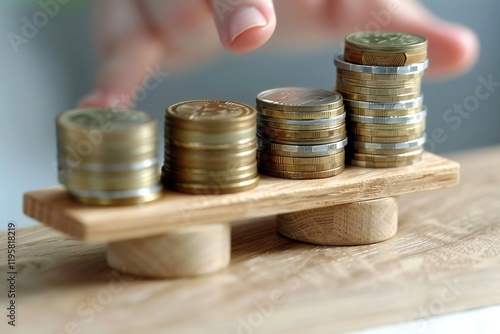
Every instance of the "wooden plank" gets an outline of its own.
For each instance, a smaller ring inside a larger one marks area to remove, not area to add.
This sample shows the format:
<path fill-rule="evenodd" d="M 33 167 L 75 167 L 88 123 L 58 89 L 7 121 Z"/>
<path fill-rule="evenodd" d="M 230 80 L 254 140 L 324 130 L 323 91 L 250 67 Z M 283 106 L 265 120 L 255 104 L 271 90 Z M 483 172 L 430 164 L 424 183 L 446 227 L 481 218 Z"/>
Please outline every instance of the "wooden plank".
<path fill-rule="evenodd" d="M 500 147 L 453 156 L 461 164 L 462 178 L 458 187 L 401 196 L 399 229 L 395 237 L 379 244 L 349 247 L 328 247 L 294 242 L 277 234 L 273 217 L 237 223 L 233 228 L 232 263 L 228 268 L 214 275 L 196 278 L 169 280 L 153 280 L 120 274 L 106 265 L 106 244 L 81 242 L 43 226 L 17 230 L 17 257 L 19 318 L 15 333 L 67 333 L 71 332 L 120 334 L 133 333 L 341 333 L 399 322 L 407 325 L 400 333 L 420 333 L 437 331 L 432 325 L 432 318 L 437 315 L 500 304 L 500 220 Z M 5 270 L 7 239 L 4 231 L 0 236 L 0 262 Z M 9 328 L 4 320 L 0 325 L 0 333 L 9 333 Z"/>
<path fill-rule="evenodd" d="M 224 195 L 191 195 L 168 191 L 159 200 L 139 206 L 105 207 L 83 205 L 69 199 L 63 187 L 57 187 L 29 192 L 24 195 L 24 213 L 31 217 L 78 239 L 97 241 L 114 241 L 140 238 L 160 234 L 179 226 L 193 225 L 234 221 L 322 207 L 434 189 L 456 185 L 459 177 L 459 167 L 457 163 L 430 153 L 425 153 L 422 161 L 412 166 L 388 169 L 376 169 L 349 167 L 341 174 L 332 178 L 311 180 L 287 180 L 263 176 L 257 189 L 241 193 Z"/>

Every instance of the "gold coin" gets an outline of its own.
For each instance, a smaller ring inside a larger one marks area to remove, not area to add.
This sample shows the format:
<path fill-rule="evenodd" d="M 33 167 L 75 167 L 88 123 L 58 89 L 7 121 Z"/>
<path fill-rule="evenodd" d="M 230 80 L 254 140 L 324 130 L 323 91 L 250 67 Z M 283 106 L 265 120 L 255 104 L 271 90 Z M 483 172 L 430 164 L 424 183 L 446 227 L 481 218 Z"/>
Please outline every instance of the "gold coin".
<path fill-rule="evenodd" d="M 239 182 L 221 184 L 216 181 L 209 182 L 203 183 L 195 183 L 177 182 L 164 177 L 162 180 L 163 184 L 168 188 L 176 190 L 181 192 L 199 195 L 210 195 L 227 194 L 240 192 L 250 190 L 255 188 L 258 184 L 260 178 L 258 175 L 252 179 Z"/>
<path fill-rule="evenodd" d="M 422 149 L 422 146 L 414 146 L 416 147 L 412 147 L 403 149 L 369 149 L 361 147 L 351 148 L 351 151 L 355 153 L 373 154 L 378 155 L 386 155 L 403 154 L 412 152 L 417 151 Z"/>
<path fill-rule="evenodd" d="M 415 73 L 401 74 L 383 74 L 361 73 L 337 68 L 337 73 L 342 75 L 345 78 L 349 78 L 359 80 L 381 81 L 388 82 L 402 82 L 410 80 L 418 79 L 422 78 L 424 73 L 423 71 Z"/>
<path fill-rule="evenodd" d="M 251 152 L 246 152 L 243 154 L 233 154 L 213 156 L 201 155 L 200 156 L 192 155 L 188 157 L 184 156 L 173 155 L 169 152 L 165 152 L 165 165 L 175 167 L 180 167 L 199 169 L 206 169 L 229 168 L 229 166 L 244 166 L 253 163 L 256 159 L 256 150 L 252 150 Z"/>
<path fill-rule="evenodd" d="M 409 129 L 415 127 L 421 126 L 425 126 L 425 118 L 421 118 L 422 115 L 414 114 L 419 117 L 415 117 L 416 121 L 412 120 L 406 123 L 378 123 L 360 122 L 351 120 L 348 124 L 350 128 L 358 128 L 367 129 L 380 130 L 403 129 Z"/>
<path fill-rule="evenodd" d="M 338 108 L 330 110 L 304 111 L 286 111 L 276 110 L 260 107 L 257 108 L 258 113 L 266 116 L 278 118 L 289 119 L 298 119 L 296 120 L 305 119 L 321 119 L 334 117 L 340 115 L 344 113 L 344 107 L 343 105 Z"/>
<path fill-rule="evenodd" d="M 359 31 L 350 34 L 345 37 L 345 47 L 374 52 L 420 52 L 427 49 L 427 39 L 424 37 L 419 35 L 401 32 L 379 31 Z"/>
<path fill-rule="evenodd" d="M 80 196 L 71 192 L 71 189 L 69 192 L 70 197 L 73 198 L 79 202 L 86 204 L 95 205 L 109 205 L 116 206 L 135 205 L 149 202 L 157 199 L 162 196 L 162 187 L 158 185 L 157 190 L 151 192 L 144 195 L 135 196 L 118 198 L 103 197 L 99 198 L 99 197 Z"/>
<path fill-rule="evenodd" d="M 306 111 L 313 112 L 338 109 L 343 105 L 342 96 L 335 92 L 319 89 L 315 89 L 296 87 L 286 87 L 267 90 L 258 94 L 256 98 L 257 107 L 268 109 L 292 112 L 290 111 Z"/>
<path fill-rule="evenodd" d="M 193 100 L 177 103 L 168 107 L 166 111 L 166 122 L 168 127 L 180 127 L 188 129 L 206 131 L 225 131 L 230 130 L 235 131 L 241 128 L 250 128 L 255 122 L 256 113 L 255 109 L 247 105 L 240 103 L 228 101 L 214 100 Z"/>
<path fill-rule="evenodd" d="M 413 160 L 417 157 L 421 156 L 423 152 L 423 149 L 418 150 L 401 154 L 384 155 L 380 155 L 360 153 L 353 153 L 348 158 L 359 161 L 383 162 L 397 162 L 404 161 Z"/>
<path fill-rule="evenodd" d="M 340 141 L 347 138 L 347 131 L 345 131 L 341 134 L 328 137 L 312 139 L 290 139 L 274 137 L 272 140 L 273 142 L 281 144 L 294 145 L 320 145 L 332 143 Z M 262 138 L 266 140 L 270 140 L 270 138 Z"/>
<path fill-rule="evenodd" d="M 166 128 L 165 138 L 171 140 L 178 142 L 194 145 L 198 144 L 211 145 L 225 145 L 229 144 L 238 145 L 247 143 L 255 139 L 255 134 L 256 130 L 254 126 L 249 128 L 232 131 L 209 132 L 197 131 L 190 131 L 181 129 L 171 128 Z"/>
<path fill-rule="evenodd" d="M 422 111 L 422 106 L 418 106 L 416 107 L 400 109 L 372 109 L 356 108 L 350 107 L 346 108 L 347 112 L 353 114 L 363 116 L 381 117 L 404 116 L 417 113 Z"/>
<path fill-rule="evenodd" d="M 386 80 L 372 81 L 374 80 L 362 80 L 354 79 L 346 77 L 341 74 L 337 74 L 336 80 L 337 84 L 340 83 L 346 85 L 360 86 L 364 87 L 381 88 L 395 88 L 416 87 L 421 86 L 421 78 L 416 79 L 399 81 L 393 80 L 390 81 Z"/>
<path fill-rule="evenodd" d="M 337 129 L 345 127 L 345 118 L 338 121 L 330 122 L 326 122 L 314 124 L 310 124 L 296 123 L 294 124 L 270 121 L 269 120 L 260 118 L 257 122 L 257 126 L 276 129 L 278 130 L 283 129 L 281 130 L 298 131 L 320 131 L 327 130 L 325 131 Z"/>
<path fill-rule="evenodd" d="M 271 127 L 259 126 L 257 129 L 258 133 L 261 138 L 275 138 L 277 137 L 285 139 L 293 139 L 297 140 L 304 139 L 314 139 L 329 138 L 333 136 L 341 135 L 345 133 L 345 126 L 341 126 L 336 128 L 330 129 L 309 131 L 307 130 L 288 130 L 272 128 Z"/>
<path fill-rule="evenodd" d="M 357 136 L 378 137 L 398 137 L 402 136 L 421 135 L 425 130 L 425 126 L 419 126 L 414 128 L 402 129 L 393 129 L 381 130 L 367 129 L 356 127 L 349 128 L 349 133 Z"/>
<path fill-rule="evenodd" d="M 259 168 L 268 169 L 276 171 L 304 172 L 319 172 L 336 168 L 344 165 L 344 160 L 339 162 L 319 164 L 303 165 L 281 164 L 263 161 L 258 161 Z"/>
<path fill-rule="evenodd" d="M 420 63 L 427 59 L 427 50 L 423 50 L 418 52 L 374 52 L 359 50 L 345 46 L 344 59 L 349 62 L 357 64 L 375 66 L 401 66 Z"/>
<path fill-rule="evenodd" d="M 344 161 L 345 154 L 344 149 L 340 149 L 340 152 L 331 155 L 319 157 L 305 158 L 299 158 L 282 156 L 267 154 L 263 152 L 258 151 L 257 154 L 258 161 L 262 161 L 279 164 L 300 165 L 314 165 L 319 164 L 338 163 Z"/>
<path fill-rule="evenodd" d="M 205 182 L 216 182 L 219 184 L 224 184 L 237 182 L 255 178 L 258 174 L 257 168 L 257 164 L 253 164 L 250 169 L 244 172 L 238 172 L 234 173 L 229 171 L 220 169 L 218 170 L 205 170 L 207 173 L 199 173 L 201 172 L 192 173 L 190 169 L 173 171 L 167 166 L 162 167 L 162 177 L 170 178 L 178 182 L 185 183 L 196 182 L 194 183 Z"/>
<path fill-rule="evenodd" d="M 416 92 L 407 94 L 389 95 L 373 95 L 353 93 L 344 91 L 337 89 L 337 90 L 344 98 L 349 99 L 362 101 L 373 102 L 399 102 L 408 100 L 416 98 L 420 96 L 420 92 Z"/>
<path fill-rule="evenodd" d="M 233 143 L 227 144 L 216 145 L 212 144 L 208 144 L 196 142 L 180 142 L 175 140 L 167 139 L 165 141 L 165 148 L 173 147 L 177 147 L 179 149 L 210 152 L 215 151 L 233 152 L 251 149 L 252 147 L 256 147 L 256 138 L 255 136 L 249 141 L 244 143 L 238 144 Z"/>
<path fill-rule="evenodd" d="M 402 161 L 396 162 L 381 162 L 361 161 L 352 159 L 348 160 L 348 164 L 354 166 L 368 168 L 392 168 L 409 166 L 421 160 L 421 157 L 417 157 L 413 160 Z"/>
<path fill-rule="evenodd" d="M 259 173 L 267 175 L 273 177 L 289 179 L 315 179 L 332 177 L 341 173 L 345 170 L 345 166 L 343 165 L 333 169 L 321 171 L 313 172 L 299 172 L 281 171 L 269 169 L 261 168 L 259 166 Z"/>
<path fill-rule="evenodd" d="M 419 96 L 421 92 L 421 88 L 419 84 L 419 86 L 399 88 L 377 88 L 356 86 L 345 84 L 337 81 L 337 90 L 339 91 L 352 93 L 372 95 L 379 95 L 384 96 L 391 95 L 389 96 L 398 95 L 416 94 Z"/>
<path fill-rule="evenodd" d="M 417 139 L 421 137 L 423 133 L 416 133 L 414 134 L 407 135 L 391 136 L 373 136 L 357 135 L 353 134 L 349 136 L 350 140 L 357 141 L 376 143 L 395 143 L 408 141 Z"/>

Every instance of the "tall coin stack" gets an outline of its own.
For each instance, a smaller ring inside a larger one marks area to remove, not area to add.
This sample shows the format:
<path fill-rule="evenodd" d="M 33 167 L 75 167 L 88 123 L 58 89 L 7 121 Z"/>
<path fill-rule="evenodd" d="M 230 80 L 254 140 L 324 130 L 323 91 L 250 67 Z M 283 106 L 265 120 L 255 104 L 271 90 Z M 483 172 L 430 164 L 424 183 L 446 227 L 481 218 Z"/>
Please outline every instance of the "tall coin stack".
<path fill-rule="evenodd" d="M 425 127 L 426 109 L 423 105 L 423 98 L 421 94 L 421 81 L 424 70 L 428 67 L 426 38 L 412 34 L 396 32 L 357 32 L 346 36 L 344 54 L 335 58 L 337 69 L 337 80 L 336 91 L 342 94 L 346 107 L 349 137 L 348 162 L 353 165 L 364 167 L 396 167 L 410 165 L 421 159 L 425 137 Z"/>
<path fill-rule="evenodd" d="M 345 128 L 345 114 L 342 96 L 337 93 L 325 90 L 302 88 L 279 88 L 265 91 L 259 94 L 256 99 L 257 107 L 257 125 L 258 149 L 257 156 L 260 173 L 275 177 L 293 179 L 310 179 L 330 177 L 341 173 L 344 169 L 344 148 L 347 143 L 347 136 Z"/>
<path fill-rule="evenodd" d="M 167 108 L 165 120 L 165 159 L 162 171 L 162 180 L 165 186 L 181 192 L 196 194 L 219 194 L 239 192 L 252 189 L 257 186 L 259 179 L 256 160 L 256 113 L 255 109 L 244 104 L 228 101 L 206 100 L 194 100 L 175 104 Z"/>
<path fill-rule="evenodd" d="M 68 111 L 60 115 L 56 120 L 59 178 L 60 182 L 66 186 L 69 192 L 76 200 L 86 203 L 104 205 L 117 205 L 142 203 L 156 199 L 161 195 L 161 185 L 159 181 L 157 155 L 157 131 L 156 122 L 153 117 L 143 112 L 123 109 L 78 109 Z"/>

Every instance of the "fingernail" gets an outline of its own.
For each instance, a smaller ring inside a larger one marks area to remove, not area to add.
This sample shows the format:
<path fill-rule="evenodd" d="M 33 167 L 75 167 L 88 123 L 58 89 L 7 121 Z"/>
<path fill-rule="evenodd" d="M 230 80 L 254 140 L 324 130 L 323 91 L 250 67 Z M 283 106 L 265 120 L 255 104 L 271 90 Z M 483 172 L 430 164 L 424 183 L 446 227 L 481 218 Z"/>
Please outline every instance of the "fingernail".
<path fill-rule="evenodd" d="M 229 23 L 229 36 L 232 44 L 236 38 L 244 32 L 252 28 L 258 27 L 262 27 L 267 25 L 267 21 L 260 11 L 254 7 L 244 7 L 237 10 L 231 17 Z"/>

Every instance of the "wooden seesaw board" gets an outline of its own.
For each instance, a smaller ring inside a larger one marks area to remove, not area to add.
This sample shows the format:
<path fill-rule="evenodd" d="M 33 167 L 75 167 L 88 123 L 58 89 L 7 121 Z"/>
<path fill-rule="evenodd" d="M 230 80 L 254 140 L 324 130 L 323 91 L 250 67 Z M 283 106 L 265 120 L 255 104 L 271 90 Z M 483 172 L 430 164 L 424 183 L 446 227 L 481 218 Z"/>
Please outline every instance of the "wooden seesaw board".
<path fill-rule="evenodd" d="M 226 227 L 232 222 L 240 220 L 359 202 L 456 185 L 459 179 L 459 164 L 425 151 L 421 161 L 407 167 L 374 169 L 347 166 L 344 172 L 332 178 L 305 180 L 290 180 L 262 176 L 257 188 L 245 192 L 223 195 L 191 195 L 165 190 L 161 198 L 153 202 L 135 206 L 120 206 L 110 207 L 85 205 L 73 201 L 62 186 L 24 193 L 24 214 L 80 240 L 109 242 L 108 261 L 111 265 L 133 273 L 159 277 L 191 276 L 211 272 L 226 266 L 229 262 L 230 244 L 222 241 L 230 239 L 230 229 Z M 216 258 L 207 270 L 199 261 L 192 263 L 192 267 L 178 271 L 171 269 L 181 264 L 186 265 L 192 259 L 202 256 Z M 167 253 L 170 245 L 178 252 L 175 256 Z M 160 260 L 170 255 L 164 264 Z M 141 258 L 136 262 L 131 258 Z M 147 270 L 148 266 L 155 269 Z M 120 259 L 115 258 L 120 253 Z"/>

